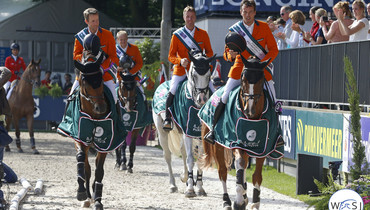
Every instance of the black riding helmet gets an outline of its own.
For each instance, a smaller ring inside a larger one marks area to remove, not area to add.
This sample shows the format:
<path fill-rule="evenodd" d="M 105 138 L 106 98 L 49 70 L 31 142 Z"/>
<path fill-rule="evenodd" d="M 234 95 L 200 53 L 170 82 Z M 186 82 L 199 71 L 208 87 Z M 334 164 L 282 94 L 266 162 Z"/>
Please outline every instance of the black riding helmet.
<path fill-rule="evenodd" d="M 84 37 L 83 45 L 84 49 L 90 51 L 95 56 L 97 56 L 100 50 L 101 44 L 100 45 L 100 40 L 98 36 L 94 34 L 89 34 Z"/>
<path fill-rule="evenodd" d="M 235 32 L 228 32 L 225 38 L 225 43 L 229 49 L 233 50 L 233 51 L 241 53 L 242 52 L 245 50 L 246 50 L 246 42 L 244 38 L 239 34 Z"/>
<path fill-rule="evenodd" d="M 19 44 L 15 43 L 12 43 L 10 47 L 10 49 L 13 49 L 11 50 L 15 49 L 19 51 L 20 49 Z"/>

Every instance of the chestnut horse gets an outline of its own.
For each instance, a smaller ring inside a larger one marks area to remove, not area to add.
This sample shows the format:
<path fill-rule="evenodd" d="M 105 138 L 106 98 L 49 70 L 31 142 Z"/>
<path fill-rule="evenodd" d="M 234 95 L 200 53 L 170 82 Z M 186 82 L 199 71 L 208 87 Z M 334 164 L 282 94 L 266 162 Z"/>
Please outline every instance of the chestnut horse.
<path fill-rule="evenodd" d="M 236 199 L 232 209 L 245 209 L 248 203 L 246 191 L 247 186 L 245 176 L 246 168 L 248 165 L 249 156 L 256 157 L 256 167 L 252 177 L 252 181 L 254 186 L 253 195 L 253 201 L 251 209 L 259 209 L 260 201 L 260 188 L 262 181 L 262 168 L 266 156 L 270 156 L 278 158 L 282 158 L 281 149 L 281 143 L 282 139 L 280 135 L 270 135 L 267 141 L 272 141 L 271 148 L 267 148 L 257 155 L 251 143 L 255 145 L 261 140 L 267 138 L 259 138 L 258 129 L 248 131 L 239 136 L 237 132 L 239 122 L 241 125 L 241 119 L 251 123 L 263 121 L 269 121 L 262 116 L 266 110 L 266 106 L 270 106 L 266 97 L 267 93 L 264 90 L 265 77 L 264 76 L 264 68 L 269 61 L 261 62 L 253 57 L 243 61 L 245 68 L 242 73 L 240 90 L 236 88 L 230 96 L 235 100 L 229 99 L 230 106 L 227 105 L 224 114 L 224 118 L 220 119 L 217 125 L 225 129 L 220 131 L 216 135 L 216 143 L 212 145 L 203 139 L 204 155 L 202 158 L 204 168 L 208 168 L 215 162 L 218 167 L 219 178 L 222 183 L 224 192 L 223 196 L 224 206 L 225 209 L 231 209 L 231 201 L 228 194 L 226 184 L 228 170 L 233 162 L 233 155 L 235 159 L 236 181 Z M 226 144 L 227 140 L 223 142 L 219 140 L 226 132 L 224 133 L 226 127 L 222 127 L 231 118 L 226 118 L 227 111 L 233 114 L 239 110 L 240 112 L 238 122 L 231 125 L 230 130 L 234 125 L 236 130 L 231 130 L 237 138 L 228 140 L 232 143 Z M 202 124 L 202 140 L 209 130 L 209 124 Z M 206 117 L 199 115 L 203 123 Z M 277 117 L 275 112 L 273 113 L 275 121 Z M 277 156 L 271 155 L 275 152 L 277 152 Z M 248 127 L 249 124 L 244 124 L 244 127 Z M 269 123 L 272 130 L 272 122 Z M 246 141 L 240 141 L 243 137 Z M 212 97 L 209 102 L 216 98 Z M 278 146 L 279 151 L 275 151 Z M 204 110 L 200 110 L 200 114 Z M 278 134 L 278 129 L 275 130 Z M 269 144 L 264 144 L 263 147 Z M 275 124 L 274 126 L 280 127 Z"/>
<path fill-rule="evenodd" d="M 9 132 L 11 122 L 15 128 L 16 140 L 16 145 L 19 152 L 23 152 L 21 146 L 20 135 L 19 122 L 21 118 L 25 117 L 27 121 L 27 125 L 29 133 L 31 146 L 34 154 L 39 154 L 36 148 L 35 143 L 33 128 L 34 115 L 35 105 L 34 99 L 32 93 L 33 86 L 40 86 L 40 72 L 41 74 L 40 66 L 41 58 L 37 62 L 32 59 L 30 63 L 27 67 L 18 83 L 14 88 L 8 101 L 10 106 L 12 115 L 11 117 L 7 117 L 6 122 L 7 125 L 6 128 Z M 5 150 L 10 151 L 9 144 Z"/>

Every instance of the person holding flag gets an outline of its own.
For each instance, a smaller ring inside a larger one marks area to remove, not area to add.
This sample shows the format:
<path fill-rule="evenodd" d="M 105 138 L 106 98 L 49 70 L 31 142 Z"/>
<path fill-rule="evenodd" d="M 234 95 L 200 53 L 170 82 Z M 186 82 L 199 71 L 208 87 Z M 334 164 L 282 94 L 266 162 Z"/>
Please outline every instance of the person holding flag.
<path fill-rule="evenodd" d="M 213 52 L 208 34 L 206 31 L 195 26 L 196 17 L 196 13 L 194 8 L 188 5 L 183 11 L 183 18 L 185 22 L 185 26 L 180 28 L 174 32 L 173 37 L 172 35 L 168 58 L 171 63 L 175 65 L 173 75 L 170 84 L 170 91 L 167 97 L 166 102 L 166 115 L 165 120 L 163 125 L 163 129 L 168 131 L 172 130 L 172 123 L 171 114 L 168 108 L 172 105 L 174 97 L 178 84 L 183 81 L 186 77 L 186 69 L 189 69 L 190 65 L 188 54 L 193 48 L 202 52 L 205 51 L 206 56 L 209 57 L 213 56 Z"/>

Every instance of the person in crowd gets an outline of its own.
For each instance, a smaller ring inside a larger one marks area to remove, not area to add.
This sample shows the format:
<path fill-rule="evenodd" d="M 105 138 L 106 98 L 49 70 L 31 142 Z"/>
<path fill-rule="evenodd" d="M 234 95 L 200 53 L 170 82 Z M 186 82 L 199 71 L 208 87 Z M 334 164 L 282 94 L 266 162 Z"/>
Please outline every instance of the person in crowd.
<path fill-rule="evenodd" d="M 275 22 L 276 22 L 276 17 L 272 16 L 270 16 L 266 19 L 266 23 L 268 24 L 271 31 L 274 36 L 275 36 L 275 34 L 279 32 L 279 30 L 277 29 L 279 29 Z M 278 38 L 276 37 L 275 38 L 276 42 L 278 42 Z"/>
<path fill-rule="evenodd" d="M 83 12 L 84 20 L 87 25 L 87 27 L 83 29 L 75 35 L 74 49 L 73 54 L 73 59 L 80 61 L 82 60 L 83 46 L 83 42 L 86 35 L 90 34 L 94 34 L 99 37 L 102 53 L 106 54 L 105 55 L 105 59 L 101 65 L 104 70 L 103 78 L 104 84 L 108 87 L 112 94 L 116 104 L 117 104 L 117 95 L 115 89 L 116 69 L 119 64 L 119 60 L 117 56 L 116 51 L 115 40 L 113 35 L 110 31 L 103 28 L 99 26 L 99 12 L 94 8 L 88 8 Z M 77 78 L 76 79 L 71 89 L 70 95 L 79 84 Z"/>
<path fill-rule="evenodd" d="M 10 70 L 12 74 L 10 79 L 3 85 L 5 90 L 7 93 L 7 98 L 8 100 L 10 96 L 13 89 L 13 87 L 11 87 L 11 83 L 15 80 L 20 80 L 22 74 L 21 69 L 22 69 L 23 73 L 26 69 L 26 66 L 24 61 L 22 57 L 20 55 L 19 57 L 20 48 L 19 44 L 15 43 L 12 43 L 10 47 L 12 54 L 6 58 L 5 63 L 5 67 L 6 67 Z"/>
<path fill-rule="evenodd" d="M 288 37 L 285 33 L 281 33 L 277 34 L 278 37 L 286 42 L 290 47 L 291 48 L 304 47 L 308 45 L 303 41 L 304 37 L 304 33 L 303 26 L 305 23 L 305 17 L 302 11 L 298 10 L 291 12 L 289 16 L 292 22 L 291 29 L 292 27 L 293 32 L 292 32 L 290 37 Z"/>
<path fill-rule="evenodd" d="M 365 14 L 365 4 L 363 1 L 359 0 L 355 0 L 352 4 L 352 8 L 355 19 L 351 25 L 347 26 L 345 24 L 345 11 L 342 10 L 344 9 L 334 9 L 334 12 L 339 22 L 339 28 L 342 35 L 349 35 L 349 41 L 354 41 L 367 40 L 367 38 L 369 27 L 369 21 L 366 19 Z"/>
<path fill-rule="evenodd" d="M 309 40 L 311 44 L 311 45 L 315 45 L 326 44 L 327 42 L 327 41 L 324 36 L 323 32 L 323 28 L 326 28 L 327 26 L 325 22 L 323 25 L 320 25 L 319 29 L 316 34 L 314 38 L 309 34 L 308 35 Z M 315 18 L 319 23 L 321 19 L 324 22 L 323 18 L 326 17 L 326 21 L 328 21 L 327 16 L 327 12 L 325 9 L 321 8 L 319 8 L 315 13 Z"/>
<path fill-rule="evenodd" d="M 322 30 L 326 40 L 331 43 L 340 42 L 349 40 L 349 35 L 342 35 L 339 29 L 339 22 L 338 20 L 334 21 L 330 24 L 330 27 L 328 31 L 327 27 L 323 27 L 326 25 L 326 21 L 322 20 L 320 20 L 320 25 L 322 28 Z M 344 11 L 345 15 L 344 19 L 344 23 L 347 27 L 353 23 L 352 16 L 349 6 L 349 2 L 346 2 L 340 1 L 333 6 L 333 11 L 336 10 L 341 9 Z"/>
<path fill-rule="evenodd" d="M 275 37 L 275 38 L 277 41 L 278 48 L 279 50 L 284 49 L 283 42 L 279 41 L 279 39 L 276 35 L 276 34 L 281 33 L 283 32 L 286 25 L 286 23 L 282 18 L 278 18 L 274 23 L 276 27 L 277 28 L 273 34 Z"/>
<path fill-rule="evenodd" d="M 46 86 L 49 88 L 50 88 L 51 78 L 50 80 L 51 76 L 51 71 L 46 71 L 45 74 L 44 78 L 41 82 L 41 85 Z"/>
<path fill-rule="evenodd" d="M 256 4 L 254 0 L 242 0 L 240 7 L 240 13 L 242 17 L 242 21 L 239 21 L 229 28 L 230 31 L 238 32 L 242 36 L 243 36 L 247 44 L 247 49 L 242 52 L 237 52 L 225 46 L 224 59 L 231 62 L 235 61 L 229 72 L 227 81 L 220 101 L 215 110 L 212 126 L 209 133 L 206 133 L 205 140 L 211 143 L 214 143 L 215 139 L 213 131 L 215 126 L 225 109 L 228 97 L 232 89 L 241 84 L 241 75 L 244 65 L 242 61 L 242 57 L 248 59 L 251 55 L 257 57 L 263 61 L 271 59 L 269 65 L 264 72 L 267 83 L 265 88 L 268 90 L 272 100 L 276 103 L 275 110 L 278 108 L 280 112 L 281 103 L 276 100 L 276 95 L 271 73 L 269 72 L 273 72 L 273 65 L 270 63 L 275 59 L 278 54 L 278 48 L 274 37 L 267 23 L 255 19 L 256 13 Z M 256 47 L 249 47 L 255 42 Z"/>
<path fill-rule="evenodd" d="M 291 20 L 290 16 L 289 16 L 292 11 L 292 9 L 289 5 L 281 7 L 280 11 L 280 15 L 282 19 L 286 22 L 286 24 L 284 28 L 282 33 L 284 33 L 286 37 L 290 37 L 292 33 L 292 27 L 291 29 L 292 24 L 292 20 Z M 282 39 L 281 39 L 277 42 L 281 42 L 283 43 L 278 43 L 279 46 L 281 46 L 281 49 L 291 48 L 290 47 L 286 41 Z M 281 34 L 280 32 L 279 34 Z"/>
<path fill-rule="evenodd" d="M 59 87 L 63 88 L 62 87 L 61 75 L 58 73 L 54 74 L 51 78 L 50 86 L 51 85 L 57 84 Z"/>
<path fill-rule="evenodd" d="M 132 65 L 129 71 L 132 75 L 138 73 L 137 81 L 140 81 L 142 77 L 141 73 L 141 69 L 143 65 L 143 60 L 140 52 L 138 47 L 135 45 L 128 42 L 128 36 L 126 31 L 119 31 L 116 36 L 116 43 L 117 41 L 116 48 L 118 58 L 120 58 L 126 54 L 133 60 L 133 67 Z M 138 82 L 138 86 L 145 101 L 146 97 L 145 96 L 143 87 Z M 123 70 L 123 68 L 118 66 L 117 70 L 118 72 Z M 118 78 L 120 78 L 120 76 L 118 73 Z"/>
<path fill-rule="evenodd" d="M 313 23 L 312 28 L 311 26 L 310 32 L 305 32 L 304 35 L 304 41 L 308 44 L 310 45 L 311 43 L 309 39 L 311 38 L 309 37 L 315 37 L 316 34 L 319 29 L 320 26 L 319 25 L 318 20 L 316 20 L 315 13 L 320 7 L 316 6 L 312 6 L 314 7 L 311 7 L 309 12 L 309 16 Z"/>
<path fill-rule="evenodd" d="M 190 61 L 188 56 L 188 52 L 193 49 L 204 51 L 207 57 L 213 56 L 213 52 L 208 34 L 206 31 L 195 26 L 196 16 L 195 9 L 191 6 L 187 6 L 183 11 L 183 18 L 185 22 L 185 26 L 180 28 L 173 33 L 170 46 L 168 58 L 171 63 L 174 64 L 174 69 L 172 77 L 170 84 L 170 90 L 166 100 L 166 115 L 163 127 L 166 130 L 172 130 L 172 123 L 171 114 L 169 108 L 173 103 L 174 96 L 177 88 L 178 84 L 186 78 L 186 73 L 184 68 L 189 69 L 190 65 Z"/>
<path fill-rule="evenodd" d="M 70 93 L 72 86 L 72 79 L 71 74 L 67 73 L 64 76 L 65 82 L 63 88 L 63 94 L 67 94 L 66 95 Z"/>

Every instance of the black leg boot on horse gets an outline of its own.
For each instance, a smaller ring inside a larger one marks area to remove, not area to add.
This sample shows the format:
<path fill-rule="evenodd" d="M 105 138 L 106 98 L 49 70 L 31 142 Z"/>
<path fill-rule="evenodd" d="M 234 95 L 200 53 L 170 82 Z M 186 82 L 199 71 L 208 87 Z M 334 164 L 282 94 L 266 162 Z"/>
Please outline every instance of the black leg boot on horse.
<path fill-rule="evenodd" d="M 77 162 L 77 179 L 78 185 L 77 196 L 77 200 L 82 201 L 86 200 L 88 196 L 87 193 L 87 191 L 85 185 L 86 178 L 85 173 L 85 155 L 87 155 L 83 152 L 81 151 L 79 152 L 78 152 L 76 156 Z"/>
<path fill-rule="evenodd" d="M 166 101 L 166 110 L 165 115 L 166 113 L 166 119 L 164 121 L 163 125 L 163 129 L 167 131 L 171 131 L 173 129 L 172 122 L 171 114 L 169 108 L 170 107 L 171 107 L 173 103 L 174 95 L 170 92 L 169 91 Z"/>
<path fill-rule="evenodd" d="M 102 196 L 102 192 L 103 184 L 101 183 L 96 181 L 94 184 L 94 192 L 93 196 L 94 204 L 94 209 L 97 210 L 103 210 L 103 204 L 101 202 Z"/>
<path fill-rule="evenodd" d="M 206 134 L 204 138 L 208 143 L 213 144 L 215 143 L 215 139 L 214 132 L 215 127 L 218 121 L 225 109 L 225 105 L 226 106 L 220 99 L 220 101 L 217 106 L 215 110 L 214 116 L 212 124 L 212 129 Z"/>

